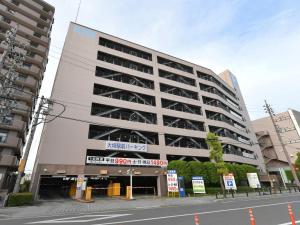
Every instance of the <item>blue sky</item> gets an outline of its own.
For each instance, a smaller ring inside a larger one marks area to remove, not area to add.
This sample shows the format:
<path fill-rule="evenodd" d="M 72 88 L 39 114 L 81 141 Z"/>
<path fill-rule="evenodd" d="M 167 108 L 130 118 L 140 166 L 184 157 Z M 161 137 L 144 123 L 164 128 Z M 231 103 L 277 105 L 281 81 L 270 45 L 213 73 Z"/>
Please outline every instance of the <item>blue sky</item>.
<path fill-rule="evenodd" d="M 300 1 L 278 0 L 253 0 L 249 1 L 243 0 L 206 1 L 198 0 L 83 0 L 77 22 L 87 26 L 175 56 L 211 69 L 217 74 L 229 68 L 238 80 L 251 118 L 255 119 L 265 116 L 262 106 L 265 98 L 274 106 L 275 112 L 280 112 L 292 108 L 300 111 L 299 91 L 300 81 L 300 71 L 298 67 L 300 63 Z M 55 18 L 52 34 L 52 45 L 50 51 L 49 61 L 41 92 L 41 93 L 49 97 L 61 50 L 68 27 L 69 22 L 75 20 L 79 0 L 45 0 L 56 7 Z M 38 145 L 38 135 L 35 139 L 35 146 Z"/>

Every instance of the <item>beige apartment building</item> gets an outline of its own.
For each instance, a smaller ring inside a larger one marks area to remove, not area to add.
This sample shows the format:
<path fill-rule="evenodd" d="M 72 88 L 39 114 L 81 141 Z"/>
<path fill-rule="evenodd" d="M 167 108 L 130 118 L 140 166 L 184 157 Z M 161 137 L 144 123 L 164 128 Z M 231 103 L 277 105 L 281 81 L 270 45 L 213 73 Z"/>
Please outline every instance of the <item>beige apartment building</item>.
<path fill-rule="evenodd" d="M 17 169 L 22 150 L 28 130 L 32 115 L 30 113 L 34 108 L 36 101 L 35 97 L 39 92 L 48 60 L 48 54 L 51 37 L 50 37 L 53 21 L 54 7 L 41 0 L 0 0 L 0 41 L 4 40 L 6 31 L 12 28 L 17 28 L 17 35 L 16 40 L 27 45 L 26 50 L 18 48 L 16 50 L 26 55 L 23 66 L 16 69 L 18 76 L 15 82 L 15 89 L 13 95 L 14 100 L 18 103 L 14 108 L 11 115 L 1 118 L 0 123 L 0 190 L 6 190 L 12 187 L 14 183 L 14 173 Z M 4 66 L 1 72 L 1 78 L 7 71 L 7 66 L 5 61 Z M 0 44 L 0 55 L 5 50 Z"/>
<path fill-rule="evenodd" d="M 109 183 L 121 183 L 121 193 L 125 193 L 125 186 L 129 184 L 128 169 L 134 169 L 133 187 L 154 187 L 158 195 L 166 195 L 166 170 L 167 160 L 208 161 L 209 151 L 204 139 L 208 131 L 218 134 L 223 144 L 225 161 L 235 163 L 244 163 L 256 166 L 264 171 L 263 159 L 246 109 L 236 78 L 228 70 L 218 76 L 211 70 L 143 46 L 71 22 L 65 41 L 51 97 L 65 106 L 65 113 L 50 123 L 45 124 L 38 151 L 34 172 L 32 191 L 41 197 L 47 197 L 51 194 L 65 194 L 78 175 L 84 176 L 88 186 L 106 189 Z M 62 106 L 54 103 L 54 111 L 50 114 L 57 115 L 62 111 Z"/>
<path fill-rule="evenodd" d="M 279 140 L 276 134 L 276 131 L 270 117 L 263 118 L 252 121 L 253 126 L 259 143 L 261 148 L 262 154 L 264 158 L 266 166 L 270 174 L 278 175 L 280 181 L 287 183 L 288 181 L 284 172 L 286 170 L 291 170 L 288 166 L 287 160 Z M 286 147 L 289 156 L 292 162 L 296 161 L 297 155 L 296 157 L 297 152 L 300 152 L 300 112 L 290 109 L 288 111 L 276 114 L 274 118 L 276 124 L 280 130 L 280 134 Z"/>

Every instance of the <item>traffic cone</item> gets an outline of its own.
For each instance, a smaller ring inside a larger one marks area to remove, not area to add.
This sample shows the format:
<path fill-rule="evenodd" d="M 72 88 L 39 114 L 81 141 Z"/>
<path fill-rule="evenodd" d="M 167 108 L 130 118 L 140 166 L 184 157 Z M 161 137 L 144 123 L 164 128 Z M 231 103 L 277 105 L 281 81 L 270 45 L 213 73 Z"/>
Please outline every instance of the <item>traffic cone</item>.
<path fill-rule="evenodd" d="M 256 225 L 255 218 L 254 217 L 252 208 L 249 208 L 249 213 L 250 221 L 250 225 Z"/>
<path fill-rule="evenodd" d="M 200 225 L 199 221 L 199 217 L 198 214 L 195 214 L 194 217 L 195 225 Z"/>
<path fill-rule="evenodd" d="M 295 218 L 293 213 L 291 204 L 288 204 L 288 210 L 290 217 L 292 225 L 296 225 Z"/>

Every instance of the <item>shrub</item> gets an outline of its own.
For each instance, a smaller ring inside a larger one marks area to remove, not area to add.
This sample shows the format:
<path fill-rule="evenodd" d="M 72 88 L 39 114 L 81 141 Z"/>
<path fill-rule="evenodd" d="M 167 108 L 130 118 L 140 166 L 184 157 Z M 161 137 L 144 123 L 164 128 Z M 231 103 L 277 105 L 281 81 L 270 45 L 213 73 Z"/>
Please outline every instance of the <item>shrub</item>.
<path fill-rule="evenodd" d="M 26 192 L 22 193 L 11 193 L 8 198 L 7 205 L 8 207 L 15 206 L 19 206 L 28 205 L 32 204 L 33 200 L 33 196 L 31 192 Z"/>
<path fill-rule="evenodd" d="M 20 186 L 20 192 L 28 192 L 29 190 L 30 185 L 30 181 L 28 180 L 27 180 L 22 184 Z"/>

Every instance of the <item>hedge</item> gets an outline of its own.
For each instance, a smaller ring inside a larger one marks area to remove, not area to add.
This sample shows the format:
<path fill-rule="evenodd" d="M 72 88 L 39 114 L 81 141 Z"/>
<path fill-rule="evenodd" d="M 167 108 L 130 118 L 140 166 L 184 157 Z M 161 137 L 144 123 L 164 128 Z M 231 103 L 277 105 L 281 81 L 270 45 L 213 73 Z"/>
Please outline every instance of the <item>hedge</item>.
<path fill-rule="evenodd" d="M 219 187 L 205 187 L 206 193 L 208 195 L 215 195 L 217 193 L 222 193 L 222 189 Z M 255 192 L 255 189 L 251 188 L 248 186 L 238 186 L 236 192 L 239 193 L 244 193 L 249 192 L 247 193 L 254 192 Z M 193 194 L 193 189 L 191 188 L 187 188 L 185 189 L 186 195 L 190 194 L 192 197 L 194 193 Z"/>
<path fill-rule="evenodd" d="M 7 205 L 8 207 L 15 206 L 19 206 L 28 205 L 32 204 L 33 200 L 33 196 L 31 192 L 25 192 L 23 193 L 14 193 L 10 194 L 8 198 Z"/>
<path fill-rule="evenodd" d="M 191 187 L 191 180 L 192 176 L 203 176 L 206 186 L 212 187 L 219 186 L 220 179 L 218 173 L 217 175 L 217 170 L 214 163 L 210 162 L 200 162 L 192 161 L 188 162 L 179 160 L 174 160 L 169 163 L 168 169 L 176 169 L 178 176 L 184 176 L 185 182 L 187 188 Z M 236 183 L 239 186 L 243 186 L 247 185 L 247 173 L 258 172 L 256 168 L 252 166 L 243 164 L 236 164 L 224 163 L 228 169 L 228 171 L 234 174 Z"/>

